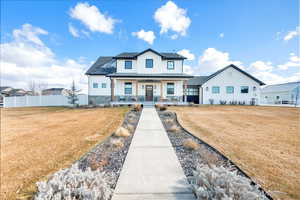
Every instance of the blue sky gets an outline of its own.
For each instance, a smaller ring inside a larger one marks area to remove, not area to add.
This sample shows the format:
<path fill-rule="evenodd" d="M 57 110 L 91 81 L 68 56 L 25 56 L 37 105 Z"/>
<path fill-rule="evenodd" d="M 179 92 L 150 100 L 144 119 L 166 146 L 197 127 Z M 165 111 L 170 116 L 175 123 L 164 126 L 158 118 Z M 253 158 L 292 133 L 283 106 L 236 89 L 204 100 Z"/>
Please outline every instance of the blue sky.
<path fill-rule="evenodd" d="M 29 81 L 45 82 L 50 86 L 67 86 L 72 79 L 76 80 L 81 88 L 86 86 L 86 77 L 82 74 L 98 56 L 113 55 L 126 51 L 141 51 L 147 48 L 152 48 L 158 51 L 179 52 L 190 58 L 185 63 L 186 73 L 206 75 L 230 63 L 235 64 L 268 83 L 276 83 L 299 80 L 300 76 L 299 41 L 299 0 L 241 0 L 212 0 L 144 1 L 123 1 L 119 0 L 105 1 L 98 0 L 88 1 L 1 1 L 1 56 L 2 84 L 25 88 Z"/>

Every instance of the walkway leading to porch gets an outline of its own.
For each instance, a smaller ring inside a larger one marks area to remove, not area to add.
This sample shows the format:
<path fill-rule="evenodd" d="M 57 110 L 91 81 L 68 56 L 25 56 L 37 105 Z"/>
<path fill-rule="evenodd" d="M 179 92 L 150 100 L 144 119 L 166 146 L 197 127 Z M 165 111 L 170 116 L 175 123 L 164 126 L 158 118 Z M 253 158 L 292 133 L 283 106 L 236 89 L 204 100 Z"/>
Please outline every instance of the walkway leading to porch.
<path fill-rule="evenodd" d="M 153 107 L 146 107 L 143 110 L 136 130 L 118 181 L 116 187 L 112 200 L 148 200 L 152 199 L 167 200 L 194 200 L 195 198 L 190 188 L 176 155 L 158 115 Z"/>

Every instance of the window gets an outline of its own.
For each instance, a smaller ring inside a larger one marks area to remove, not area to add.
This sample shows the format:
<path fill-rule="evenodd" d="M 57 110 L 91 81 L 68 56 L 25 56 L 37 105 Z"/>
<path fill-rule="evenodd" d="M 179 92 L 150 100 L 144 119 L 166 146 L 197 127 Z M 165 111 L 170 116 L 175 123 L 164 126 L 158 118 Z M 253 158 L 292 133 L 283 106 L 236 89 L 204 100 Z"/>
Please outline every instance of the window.
<path fill-rule="evenodd" d="M 98 88 L 98 83 L 93 83 L 93 88 Z"/>
<path fill-rule="evenodd" d="M 153 59 L 146 59 L 146 68 L 153 68 Z"/>
<path fill-rule="evenodd" d="M 278 96 L 276 96 L 276 99 L 279 100 L 281 98 Z"/>
<path fill-rule="evenodd" d="M 106 88 L 106 83 L 102 83 L 102 88 Z"/>
<path fill-rule="evenodd" d="M 233 94 L 234 92 L 234 87 L 232 86 L 227 86 L 226 89 L 227 94 Z"/>
<path fill-rule="evenodd" d="M 125 95 L 131 95 L 132 93 L 132 83 L 128 82 L 126 82 L 125 85 Z"/>
<path fill-rule="evenodd" d="M 213 86 L 212 89 L 212 93 L 215 94 L 221 93 L 220 92 L 220 87 L 218 86 Z"/>
<path fill-rule="evenodd" d="M 125 69 L 132 69 L 132 61 L 125 61 Z"/>
<path fill-rule="evenodd" d="M 241 86 L 241 93 L 248 93 L 249 89 L 249 87 L 247 86 Z"/>
<path fill-rule="evenodd" d="M 253 86 L 253 91 L 256 91 L 257 88 L 255 87 L 257 86 Z"/>
<path fill-rule="evenodd" d="M 187 95 L 192 96 L 198 96 L 199 95 L 199 91 L 198 88 L 187 88 Z"/>
<path fill-rule="evenodd" d="M 167 95 L 174 95 L 174 83 L 167 83 Z"/>
<path fill-rule="evenodd" d="M 174 61 L 168 61 L 167 64 L 167 69 L 172 70 L 174 69 Z"/>

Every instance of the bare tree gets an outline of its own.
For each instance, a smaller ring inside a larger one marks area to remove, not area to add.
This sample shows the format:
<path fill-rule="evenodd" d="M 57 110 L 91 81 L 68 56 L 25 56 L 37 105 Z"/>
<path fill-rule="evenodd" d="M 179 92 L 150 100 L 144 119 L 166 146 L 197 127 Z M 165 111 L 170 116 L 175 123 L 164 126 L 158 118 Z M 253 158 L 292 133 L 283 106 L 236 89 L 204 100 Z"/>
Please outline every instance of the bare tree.
<path fill-rule="evenodd" d="M 48 88 L 48 84 L 44 82 L 40 82 L 37 86 L 38 90 L 40 94 L 41 95 L 42 95 L 42 91 Z"/>
<path fill-rule="evenodd" d="M 76 87 L 74 80 L 73 80 L 70 90 L 68 92 L 68 98 L 70 105 L 71 103 L 73 107 L 77 106 L 78 105 L 77 100 L 78 102 L 78 92 L 82 91 L 80 89 L 79 91 Z"/>
<path fill-rule="evenodd" d="M 37 87 L 34 80 L 32 80 L 28 82 L 28 88 L 32 93 L 34 96 L 36 93 Z"/>

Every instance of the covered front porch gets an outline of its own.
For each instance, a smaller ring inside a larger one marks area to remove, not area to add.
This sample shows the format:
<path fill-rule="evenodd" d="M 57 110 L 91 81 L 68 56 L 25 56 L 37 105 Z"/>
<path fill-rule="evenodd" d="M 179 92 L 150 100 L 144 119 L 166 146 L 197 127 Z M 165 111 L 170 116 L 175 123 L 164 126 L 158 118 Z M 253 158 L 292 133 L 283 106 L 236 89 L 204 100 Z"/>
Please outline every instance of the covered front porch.
<path fill-rule="evenodd" d="M 187 84 L 187 80 L 182 78 L 155 78 L 151 77 L 143 78 L 121 77 L 123 78 L 111 78 L 111 105 L 128 105 L 137 103 L 147 105 L 161 104 L 176 105 L 183 105 L 187 104 L 187 97 L 186 92 Z"/>

